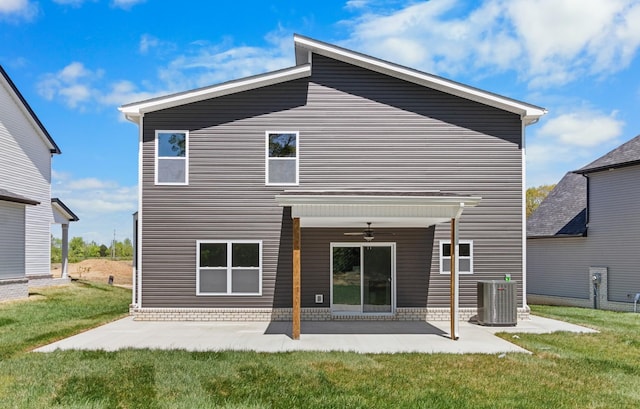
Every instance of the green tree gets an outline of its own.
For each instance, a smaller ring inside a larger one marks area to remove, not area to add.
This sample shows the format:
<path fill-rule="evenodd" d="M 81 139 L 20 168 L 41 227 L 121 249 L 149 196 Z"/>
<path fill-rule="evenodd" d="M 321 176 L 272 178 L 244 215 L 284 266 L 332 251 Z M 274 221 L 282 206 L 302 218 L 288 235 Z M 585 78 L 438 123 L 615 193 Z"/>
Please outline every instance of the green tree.
<path fill-rule="evenodd" d="M 92 241 L 92 242 L 86 245 L 85 252 L 85 258 L 95 258 L 100 257 L 100 248 L 95 241 Z"/>
<path fill-rule="evenodd" d="M 133 248 L 131 240 L 129 238 L 125 238 L 124 242 L 118 241 L 112 242 L 111 246 L 108 249 L 108 254 L 109 256 L 113 255 L 116 259 L 131 259 L 133 255 Z M 115 252 L 113 251 L 115 247 Z"/>
<path fill-rule="evenodd" d="M 526 191 L 526 216 L 529 217 L 538 207 L 553 189 L 557 185 L 553 184 L 554 185 L 543 185 L 535 187 L 528 188 Z"/>
<path fill-rule="evenodd" d="M 133 246 L 131 241 L 129 238 L 125 238 L 123 242 L 123 246 L 122 253 L 121 257 L 128 259 L 133 257 Z"/>
<path fill-rule="evenodd" d="M 80 261 L 86 258 L 85 249 L 86 245 L 84 241 L 81 237 L 73 237 L 69 243 L 69 262 L 73 262 L 72 263 Z"/>
<path fill-rule="evenodd" d="M 106 245 L 102 244 L 99 248 L 99 253 L 100 257 L 106 257 L 109 253 L 109 249 Z"/>
<path fill-rule="evenodd" d="M 59 238 L 55 238 L 52 234 L 51 236 L 51 263 L 60 263 L 62 259 L 62 240 Z"/>

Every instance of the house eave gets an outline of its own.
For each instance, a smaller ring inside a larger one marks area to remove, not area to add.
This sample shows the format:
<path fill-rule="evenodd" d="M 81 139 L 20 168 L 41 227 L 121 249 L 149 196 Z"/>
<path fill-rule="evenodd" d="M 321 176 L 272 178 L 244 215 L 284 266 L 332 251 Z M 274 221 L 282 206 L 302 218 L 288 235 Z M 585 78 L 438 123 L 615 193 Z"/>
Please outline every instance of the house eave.
<path fill-rule="evenodd" d="M 585 168 L 573 171 L 573 173 L 583 175 L 585 176 L 591 173 L 613 170 L 618 168 L 622 168 L 632 166 L 640 165 L 640 160 L 633 160 L 635 161 L 630 161 L 601 166 L 589 168 Z"/>
<path fill-rule="evenodd" d="M 52 208 L 62 216 L 62 218 L 70 222 L 79 221 L 78 216 L 66 205 L 58 198 L 52 198 L 51 200 Z"/>
<path fill-rule="evenodd" d="M 437 192 L 413 192 L 321 191 L 286 191 L 275 196 L 277 205 L 291 207 L 292 217 L 300 218 L 302 227 L 338 227 L 347 228 L 364 227 L 366 223 L 371 222 L 378 228 L 398 227 L 402 228 L 417 227 L 426 227 L 460 217 L 464 209 L 477 206 L 482 197 L 477 196 L 467 196 L 448 194 Z"/>
<path fill-rule="evenodd" d="M 17 104 L 27 119 L 36 131 L 49 150 L 51 154 L 61 154 L 61 151 L 51 136 L 23 96 L 4 69 L 0 64 L 0 77 L 4 86 Z"/>
<path fill-rule="evenodd" d="M 208 99 L 255 89 L 284 82 L 311 76 L 311 65 L 305 64 L 267 73 L 230 81 L 212 86 L 143 101 L 124 105 L 118 108 L 124 114 L 126 119 L 136 123 L 138 123 L 141 116 L 147 113 L 201 101 Z"/>
<path fill-rule="evenodd" d="M 587 237 L 586 231 L 585 233 L 572 234 L 568 234 L 558 235 L 560 234 L 552 235 L 545 235 L 527 236 L 527 239 L 549 239 L 553 238 L 557 239 L 570 238 L 578 238 Z"/>
<path fill-rule="evenodd" d="M 28 205 L 39 205 L 41 202 L 34 200 L 30 199 L 18 194 L 9 191 L 5 189 L 0 189 L 0 201 L 3 201 Z"/>
<path fill-rule="evenodd" d="M 387 75 L 480 103 L 514 113 L 520 116 L 526 126 L 538 121 L 540 117 L 547 113 L 546 109 L 472 87 L 453 81 L 396 64 L 299 35 L 294 34 L 297 63 L 310 63 L 309 58 L 311 52 Z"/>

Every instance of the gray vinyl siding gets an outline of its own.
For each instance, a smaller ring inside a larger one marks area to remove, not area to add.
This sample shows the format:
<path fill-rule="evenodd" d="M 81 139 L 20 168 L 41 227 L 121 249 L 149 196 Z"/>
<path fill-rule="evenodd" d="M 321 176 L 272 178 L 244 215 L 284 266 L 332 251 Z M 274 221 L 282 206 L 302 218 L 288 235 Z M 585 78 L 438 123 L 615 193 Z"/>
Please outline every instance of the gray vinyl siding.
<path fill-rule="evenodd" d="M 143 283 L 142 307 L 232 306 L 259 307 L 283 306 L 290 300 L 290 287 L 283 263 L 290 265 L 290 229 L 287 210 L 276 206 L 274 195 L 286 189 L 440 190 L 483 197 L 480 206 L 465 210 L 460 226 L 460 239 L 474 240 L 474 276 L 463 276 L 461 284 L 461 306 L 475 306 L 475 280 L 500 278 L 507 272 L 520 281 L 522 270 L 522 216 L 521 120 L 516 115 L 326 58 L 314 55 L 311 77 L 147 114 L 144 118 L 143 145 L 142 255 Z M 195 242 L 199 239 L 263 239 L 263 295 L 259 297 L 195 297 Z M 154 131 L 163 129 L 189 130 L 189 186 L 154 186 Z M 265 186 L 265 134 L 266 130 L 299 131 L 300 183 L 297 187 Z M 431 271 L 424 275 L 416 269 L 416 280 L 430 280 L 415 289 L 428 288 L 428 306 L 449 306 L 449 275 L 439 275 L 438 240 L 448 238 L 448 224 L 436 227 L 434 243 L 419 257 L 406 257 L 411 262 L 427 262 Z M 316 289 L 328 286 L 329 272 L 309 274 L 309 246 L 303 230 L 302 266 L 303 306 Z M 398 305 L 402 307 L 404 296 L 411 305 L 426 301 L 414 294 L 402 294 L 398 287 Z M 317 255 L 329 266 L 329 246 L 323 252 L 319 248 Z"/>
<path fill-rule="evenodd" d="M 589 175 L 589 255 L 592 266 L 601 266 L 608 267 L 608 297 L 610 301 L 627 302 L 633 302 L 631 296 L 640 291 L 640 218 L 638 214 L 640 199 L 640 166 L 631 166 L 608 171 L 598 172 Z"/>
<path fill-rule="evenodd" d="M 433 227 L 428 229 L 380 229 L 376 230 L 377 237 L 375 241 L 379 243 L 396 243 L 396 281 L 397 307 L 426 307 L 427 302 L 430 253 L 423 250 L 431 247 L 433 239 Z M 303 273 L 301 280 L 301 299 L 302 307 L 330 307 L 330 299 L 331 243 L 363 243 L 362 237 L 344 236 L 343 232 L 355 230 L 316 228 L 312 229 L 302 229 L 301 256 L 301 268 Z M 288 290 L 289 298 L 283 303 L 275 306 L 282 307 L 291 306 L 291 280 L 289 280 Z M 324 304 L 315 304 L 315 294 L 324 294 Z"/>
<path fill-rule="evenodd" d="M 21 278 L 25 278 L 25 205 L 3 201 L 0 201 L 0 279 Z"/>
<path fill-rule="evenodd" d="M 527 293 L 532 294 L 585 299 L 589 299 L 590 284 L 589 273 L 589 261 L 586 254 L 588 238 L 581 237 L 573 238 L 556 238 L 528 239 L 527 244 Z"/>
<path fill-rule="evenodd" d="M 640 217 L 638 217 L 638 203 L 640 203 L 640 166 L 631 166 L 589 174 L 589 221 L 587 238 L 544 238 L 527 240 L 527 257 L 528 293 L 588 299 L 591 284 L 589 274 L 589 266 L 608 268 L 608 301 L 632 302 L 632 296 L 640 290 Z"/>

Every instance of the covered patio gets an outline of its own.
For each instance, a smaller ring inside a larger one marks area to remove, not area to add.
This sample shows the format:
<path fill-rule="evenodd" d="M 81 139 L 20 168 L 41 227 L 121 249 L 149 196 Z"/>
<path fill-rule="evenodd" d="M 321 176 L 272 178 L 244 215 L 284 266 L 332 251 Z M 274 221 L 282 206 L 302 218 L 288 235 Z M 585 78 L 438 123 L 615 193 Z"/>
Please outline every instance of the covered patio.
<path fill-rule="evenodd" d="M 335 321 L 303 321 L 301 327 L 302 334 L 297 341 L 292 339 L 291 322 L 213 322 L 183 321 L 136 321 L 130 316 L 39 348 L 34 352 L 52 352 L 58 350 L 101 350 L 112 351 L 130 348 L 143 349 L 179 349 L 193 351 L 222 351 L 226 350 L 268 352 L 313 351 L 346 351 L 362 353 L 472 353 L 495 354 L 518 352 L 523 354 L 529 351 L 496 336 L 495 332 L 524 333 L 548 333 L 559 331 L 582 333 L 598 332 L 591 329 L 551 319 L 534 316 L 515 327 L 484 327 L 468 322 L 459 322 L 459 329 L 462 335 L 459 341 L 451 342 L 448 335 L 448 323 L 443 321 L 429 322 Z"/>
<path fill-rule="evenodd" d="M 450 320 L 448 330 L 449 338 L 456 341 L 459 337 L 459 292 L 458 233 L 459 220 L 465 208 L 476 206 L 482 198 L 478 196 L 468 196 L 438 191 L 372 191 L 350 190 L 348 191 L 286 191 L 275 196 L 276 202 L 281 206 L 291 208 L 291 216 L 293 220 L 293 295 L 291 334 L 292 340 L 299 340 L 303 329 L 301 323 L 301 259 L 305 251 L 301 247 L 301 228 L 327 227 L 340 228 L 362 228 L 370 222 L 381 228 L 408 228 L 415 227 L 424 228 L 442 223 L 450 223 L 451 263 L 450 286 Z M 363 240 L 370 242 L 374 237 L 365 235 Z"/>

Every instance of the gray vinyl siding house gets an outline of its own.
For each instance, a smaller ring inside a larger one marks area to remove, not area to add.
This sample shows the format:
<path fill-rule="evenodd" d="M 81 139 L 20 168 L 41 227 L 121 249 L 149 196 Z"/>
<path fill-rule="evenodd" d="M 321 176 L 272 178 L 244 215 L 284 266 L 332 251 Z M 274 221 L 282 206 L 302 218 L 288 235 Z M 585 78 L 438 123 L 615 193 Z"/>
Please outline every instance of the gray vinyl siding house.
<path fill-rule="evenodd" d="M 640 193 L 640 135 L 624 144 L 588 165 L 574 172 L 567 174 L 528 220 L 528 254 L 527 261 L 529 298 L 531 302 L 589 307 L 628 311 L 633 310 L 634 297 L 640 292 L 640 220 L 638 216 Z M 593 276 L 600 273 L 600 282 L 594 287 Z"/>
<path fill-rule="evenodd" d="M 452 238 L 450 219 L 458 220 L 459 264 L 459 317 L 468 318 L 475 314 L 477 280 L 502 279 L 508 274 L 518 282 L 518 306 L 522 316 L 528 312 L 523 291 L 523 148 L 524 128 L 545 113 L 543 109 L 301 36 L 295 36 L 297 66 L 215 86 L 126 105 L 119 109 L 140 128 L 140 193 L 138 266 L 133 313 L 139 319 L 290 319 L 295 300 L 295 219 L 300 219 L 300 304 L 303 319 L 450 319 L 452 278 L 441 250 Z M 242 269 L 222 261 L 218 268 L 202 264 L 218 246 L 234 254 L 243 244 L 257 243 L 259 283 L 234 277 Z M 337 271 L 346 259 L 338 254 L 349 254 L 361 281 L 354 286 L 364 289 L 354 303 L 343 298 Z M 248 289 L 250 294 L 206 294 L 201 288 L 224 288 L 224 267 L 231 285 Z M 380 273 L 388 279 L 387 291 L 367 294 L 366 289 Z M 286 136 L 296 147 L 287 154 L 275 154 L 271 148 L 291 148 L 279 141 Z M 172 137 L 182 144 L 171 152 L 165 146 Z M 370 222 L 375 238 L 367 242 L 366 222 Z M 172 180 L 176 184 L 161 184 L 158 180 Z"/>

